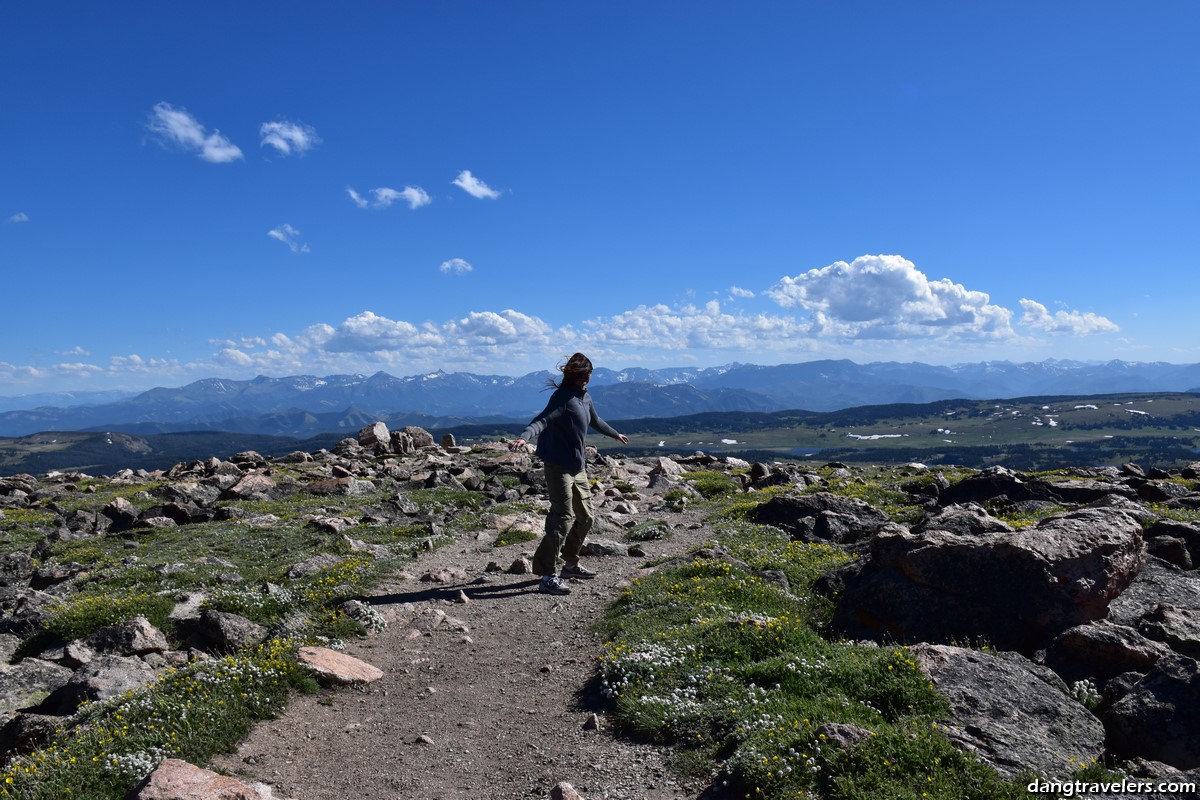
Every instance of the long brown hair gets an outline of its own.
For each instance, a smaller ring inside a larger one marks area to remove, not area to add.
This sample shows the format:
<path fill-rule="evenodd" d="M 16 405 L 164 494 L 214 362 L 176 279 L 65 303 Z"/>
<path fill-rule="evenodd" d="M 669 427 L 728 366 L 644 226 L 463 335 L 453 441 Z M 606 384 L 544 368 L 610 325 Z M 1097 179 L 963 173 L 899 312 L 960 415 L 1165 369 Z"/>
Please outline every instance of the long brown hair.
<path fill-rule="evenodd" d="M 548 378 L 547 387 L 561 388 L 565 386 L 577 385 L 583 380 L 589 379 L 593 369 L 592 361 L 582 353 L 576 351 L 564 364 L 560 364 L 557 368 L 562 374 L 562 381 L 556 381 Z"/>

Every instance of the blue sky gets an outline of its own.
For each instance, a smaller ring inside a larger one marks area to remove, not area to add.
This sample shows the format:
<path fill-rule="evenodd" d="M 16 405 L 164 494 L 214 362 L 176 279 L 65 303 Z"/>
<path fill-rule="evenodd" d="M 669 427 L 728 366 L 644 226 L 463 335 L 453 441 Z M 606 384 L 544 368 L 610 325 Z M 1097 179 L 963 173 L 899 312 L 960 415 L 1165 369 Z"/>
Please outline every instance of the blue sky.
<path fill-rule="evenodd" d="M 49 2 L 7 4 L 0 17 L 0 272 L 6 301 L 0 323 L 0 394 L 181 385 L 203 377 L 463 370 L 506 375 L 545 369 L 577 349 L 607 367 L 788 363 L 824 358 L 929 362 L 1081 360 L 1200 362 L 1200 67 L 1200 4 L 1193 2 L 546 2 L 109 4 Z"/>

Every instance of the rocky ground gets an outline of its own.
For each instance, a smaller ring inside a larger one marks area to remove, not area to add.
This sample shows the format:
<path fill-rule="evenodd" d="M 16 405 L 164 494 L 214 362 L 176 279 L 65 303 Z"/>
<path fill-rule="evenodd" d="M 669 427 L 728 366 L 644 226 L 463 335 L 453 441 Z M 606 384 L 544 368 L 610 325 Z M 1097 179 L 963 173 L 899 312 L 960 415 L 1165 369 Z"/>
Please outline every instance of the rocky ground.
<path fill-rule="evenodd" d="M 343 800 L 347 798 L 489 798 L 507 800 L 549 797 L 554 787 L 565 781 L 587 800 L 673 800 L 716 796 L 705 780 L 683 781 L 668 767 L 663 750 L 613 735 L 597 693 L 588 687 L 602 643 L 591 627 L 645 559 L 614 556 L 584 558 L 584 563 L 601 573 L 595 580 L 573 582 L 570 596 L 539 594 L 534 576 L 485 572 L 489 561 L 516 559 L 535 542 L 496 549 L 477 543 L 451 545 L 422 557 L 409 578 L 380 588 L 369 601 L 390 620 L 386 630 L 366 640 L 348 643 L 346 652 L 383 670 L 383 678 L 362 686 L 335 689 L 294 699 L 280 718 L 260 724 L 236 752 L 215 762 L 216 768 L 273 786 L 276 795 L 301 800 Z M 672 537 L 644 544 L 649 559 L 684 550 L 711 535 L 696 514 L 671 514 Z M 429 574 L 449 580 L 441 584 L 419 579 Z"/>
<path fill-rule="evenodd" d="M 30 552 L 15 550 L 0 560 L 0 642 L 12 653 L 41 628 L 54 605 L 88 579 L 87 565 L 34 558 L 55 542 L 115 542 L 134 553 L 111 564 L 113 578 L 139 566 L 140 537 L 175 528 L 252 537 L 288 523 L 357 552 L 393 551 L 348 536 L 376 525 L 429 532 L 417 549 L 448 541 L 363 599 L 389 622 L 380 632 L 346 643 L 348 655 L 378 670 L 370 681 L 295 698 L 279 717 L 258 725 L 236 750 L 208 765 L 246 782 L 271 786 L 256 796 L 310 800 L 325 798 L 720 798 L 726 793 L 712 775 L 681 778 L 660 749 L 616 736 L 592 680 L 603 643 L 593 626 L 644 563 L 687 551 L 713 537 L 705 509 L 691 503 L 704 479 L 718 478 L 729 491 L 773 489 L 745 506 L 747 520 L 780 528 L 796 540 L 835 545 L 859 556 L 821 579 L 816 589 L 837 598 L 834 627 L 849 639 L 911 642 L 922 669 L 952 706 L 945 734 L 1010 778 L 1022 773 L 1063 776 L 1085 761 L 1116 756 L 1127 774 L 1193 782 L 1200 773 L 1200 468 L 1200 462 L 1176 471 L 1105 467 L 1041 476 L 994 468 L 955 478 L 915 465 L 876 475 L 833 463 L 816 470 L 797 465 L 749 464 L 704 456 L 634 460 L 593 454 L 598 522 L 584 563 L 601 573 L 566 596 L 541 595 L 525 559 L 537 541 L 497 547 L 501 531 L 540 531 L 544 501 L 534 460 L 497 444 L 477 449 L 435 444 L 420 428 L 394 432 L 376 423 L 331 451 L 267 461 L 254 453 L 178 466 L 155 477 L 155 490 L 75 509 L 86 476 L 18 476 L 0 481 L 0 512 L 10 515 L 9 536 L 41 536 Z M 120 622 L 71 642 L 42 642 L 17 663 L 0 665 L 0 688 L 12 684 L 0 742 L 9 752 L 28 751 L 86 697 L 101 700 L 147 681 L 161 667 L 257 644 L 269 631 L 234 614 L 181 606 L 179 621 L 188 650 L 171 651 L 162 632 Z M 489 513 L 424 509 L 408 493 L 421 488 L 478 494 Z M 291 523 L 260 511 L 296 493 L 320 502 Z M 627 529 L 658 519 L 671 535 L 629 546 Z M 296 581 L 339 558 L 321 553 L 285 570 Z M 180 795 L 151 782 L 136 797 L 251 797 L 244 792 Z M 861 498 L 868 493 L 880 504 L 903 500 L 903 524 Z M 154 772 L 165 786 L 178 775 L 166 761 Z M 956 646 L 973 640 L 989 644 L 982 650 Z M 241 575 L 220 573 L 221 581 L 245 582 Z M 44 699 L 29 705 L 31 686 Z"/>

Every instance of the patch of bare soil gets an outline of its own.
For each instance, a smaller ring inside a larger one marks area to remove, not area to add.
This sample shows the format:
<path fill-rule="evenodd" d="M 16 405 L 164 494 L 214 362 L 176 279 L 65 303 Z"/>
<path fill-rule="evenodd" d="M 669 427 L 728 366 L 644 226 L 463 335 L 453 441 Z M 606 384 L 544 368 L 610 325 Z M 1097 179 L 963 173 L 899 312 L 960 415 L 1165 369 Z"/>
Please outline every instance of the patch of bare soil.
<path fill-rule="evenodd" d="M 712 535 L 691 513 L 670 515 L 671 538 L 643 544 L 648 557 L 585 557 L 583 563 L 601 574 L 593 580 L 573 582 L 570 596 L 539 594 L 536 576 L 484 572 L 490 560 L 506 566 L 537 543 L 496 548 L 463 540 L 421 557 L 411 570 L 413 577 L 381 588 L 369 601 L 390 620 L 386 630 L 367 639 L 347 643 L 347 653 L 382 669 L 384 678 L 364 686 L 324 690 L 317 695 L 295 697 L 281 717 L 260 724 L 233 754 L 217 758 L 212 767 L 271 785 L 278 796 L 303 800 L 344 800 L 348 798 L 488 798 L 492 800 L 545 799 L 559 782 L 569 782 L 585 800 L 691 800 L 701 796 L 709 782 L 680 780 L 668 767 L 665 750 L 615 736 L 605 718 L 606 706 L 593 684 L 602 643 L 591 627 L 645 560 L 683 552 Z M 452 583 L 432 584 L 415 577 L 447 569 L 463 570 L 466 577 Z M 599 714 L 599 729 L 588 729 L 592 714 Z"/>

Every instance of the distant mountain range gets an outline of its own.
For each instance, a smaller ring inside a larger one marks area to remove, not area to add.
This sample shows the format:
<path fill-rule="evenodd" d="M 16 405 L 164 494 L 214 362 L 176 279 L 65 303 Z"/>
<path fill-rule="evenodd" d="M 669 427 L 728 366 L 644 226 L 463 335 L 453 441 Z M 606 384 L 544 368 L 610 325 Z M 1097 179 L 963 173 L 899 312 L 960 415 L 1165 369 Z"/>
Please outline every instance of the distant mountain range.
<path fill-rule="evenodd" d="M 251 380 L 205 379 L 177 388 L 157 388 L 131 396 L 108 393 L 0 397 L 0 436 L 21 436 L 44 431 L 117 431 L 140 435 L 200 431 L 220 431 L 304 438 L 332 432 L 353 432 L 376 418 L 395 425 L 417 424 L 436 429 L 474 423 L 526 422 L 544 406 L 547 395 L 542 391 L 551 372 L 537 372 L 518 377 L 439 372 L 400 377 L 381 372 L 371 375 L 258 377 Z M 802 410 L 827 411 L 866 405 L 930 402 L 957 398 L 981 400 L 1046 395 L 1085 395 L 1124 392 L 1200 391 L 1200 365 L 1114 361 L 1102 363 L 1051 360 L 1034 363 L 987 362 L 947 366 L 891 362 L 859 364 L 844 359 L 771 366 L 737 364 L 708 368 L 595 370 L 590 388 L 601 415 L 610 420 L 680 416 L 705 412 Z M 61 398 L 61 404 L 47 404 L 50 397 Z"/>

